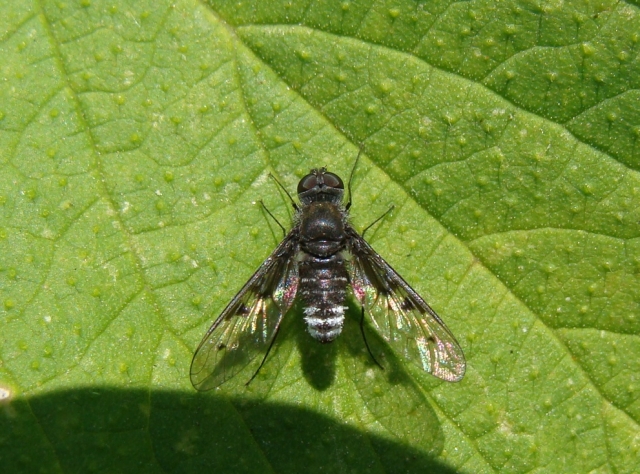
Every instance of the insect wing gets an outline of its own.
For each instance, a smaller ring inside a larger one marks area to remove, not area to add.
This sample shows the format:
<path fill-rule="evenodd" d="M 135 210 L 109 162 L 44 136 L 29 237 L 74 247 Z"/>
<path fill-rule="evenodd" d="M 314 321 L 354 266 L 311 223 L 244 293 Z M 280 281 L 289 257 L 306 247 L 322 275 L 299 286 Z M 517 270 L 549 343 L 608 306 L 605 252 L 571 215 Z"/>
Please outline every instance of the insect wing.
<path fill-rule="evenodd" d="M 194 355 L 190 370 L 191 382 L 197 390 L 205 391 L 218 387 L 249 365 L 255 365 L 255 371 L 267 353 L 279 329 L 283 316 L 291 306 L 296 294 L 299 280 L 296 256 L 298 244 L 291 232 L 264 262 L 224 310 L 205 335 Z"/>
<path fill-rule="evenodd" d="M 354 229 L 349 228 L 349 248 L 352 258 L 350 265 L 351 283 L 354 294 L 371 318 L 375 328 L 394 350 L 424 370 L 441 379 L 454 382 L 462 379 L 466 365 L 463 352 L 455 338 L 435 312 L 404 280 Z"/>

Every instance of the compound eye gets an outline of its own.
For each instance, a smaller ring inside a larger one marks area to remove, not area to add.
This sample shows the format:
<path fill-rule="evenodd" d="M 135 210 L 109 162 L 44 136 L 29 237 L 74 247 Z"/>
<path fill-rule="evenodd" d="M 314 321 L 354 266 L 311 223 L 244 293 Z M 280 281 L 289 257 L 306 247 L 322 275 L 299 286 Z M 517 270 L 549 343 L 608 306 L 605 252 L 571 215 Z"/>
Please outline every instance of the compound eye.
<path fill-rule="evenodd" d="M 300 180 L 297 190 L 298 194 L 305 192 L 317 186 L 318 184 L 317 176 L 314 174 L 308 174 Z"/>
<path fill-rule="evenodd" d="M 344 189 L 344 186 L 342 181 L 340 177 L 335 174 L 328 172 L 323 173 L 324 183 L 328 187 L 340 189 Z"/>

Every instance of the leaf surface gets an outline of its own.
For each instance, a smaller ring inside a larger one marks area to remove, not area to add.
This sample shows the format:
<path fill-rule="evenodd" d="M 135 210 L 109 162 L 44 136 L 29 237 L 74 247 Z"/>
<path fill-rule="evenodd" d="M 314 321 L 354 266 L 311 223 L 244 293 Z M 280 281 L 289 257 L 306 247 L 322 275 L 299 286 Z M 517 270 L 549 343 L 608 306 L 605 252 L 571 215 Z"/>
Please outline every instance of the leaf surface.
<path fill-rule="evenodd" d="M 4 1 L 0 21 L 0 465 L 8 472 L 86 472 L 90 470 L 156 472 L 217 470 L 221 472 L 637 472 L 640 468 L 640 343 L 640 239 L 640 189 L 639 10 L 634 2 L 524 2 L 298 1 L 246 2 Z M 193 351 L 211 322 L 279 241 L 280 230 L 256 203 L 260 198 L 285 226 L 291 221 L 290 204 L 268 178 L 270 172 L 291 192 L 311 167 L 326 166 L 346 179 L 360 147 L 365 151 L 354 176 L 352 220 L 361 230 L 395 204 L 395 211 L 367 233 L 367 239 L 433 306 L 459 340 L 468 360 L 467 376 L 458 384 L 443 383 L 401 361 L 374 337 L 374 352 L 384 354 L 384 372 L 373 365 L 360 336 L 355 306 L 341 338 L 329 347 L 316 344 L 307 334 L 298 308 L 289 314 L 272 354 L 254 382 L 246 388 L 239 376 L 222 391 L 198 395 L 189 384 L 188 369 Z"/>

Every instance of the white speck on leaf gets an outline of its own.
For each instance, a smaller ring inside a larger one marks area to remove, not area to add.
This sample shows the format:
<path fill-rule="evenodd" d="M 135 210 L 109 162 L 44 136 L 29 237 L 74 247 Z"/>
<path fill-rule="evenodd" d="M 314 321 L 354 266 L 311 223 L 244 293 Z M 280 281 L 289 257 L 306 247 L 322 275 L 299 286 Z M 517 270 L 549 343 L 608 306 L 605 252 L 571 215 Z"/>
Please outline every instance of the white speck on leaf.
<path fill-rule="evenodd" d="M 5 387 L 0 387 L 0 401 L 2 401 L 10 399 L 12 395 L 12 391 L 9 389 Z"/>

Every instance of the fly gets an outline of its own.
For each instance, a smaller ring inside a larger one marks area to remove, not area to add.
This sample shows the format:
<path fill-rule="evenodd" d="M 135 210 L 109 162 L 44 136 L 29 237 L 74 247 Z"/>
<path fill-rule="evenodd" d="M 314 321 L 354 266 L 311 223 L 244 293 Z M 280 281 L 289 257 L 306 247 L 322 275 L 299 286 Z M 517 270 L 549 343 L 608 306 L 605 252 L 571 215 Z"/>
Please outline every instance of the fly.
<path fill-rule="evenodd" d="M 453 382 L 461 380 L 466 366 L 463 352 L 455 338 L 436 313 L 364 239 L 349 223 L 352 172 L 348 183 L 349 199 L 343 206 L 344 184 L 339 176 L 321 168 L 314 169 L 300 180 L 297 190 L 299 205 L 292 200 L 294 211 L 294 225 L 283 240 L 226 307 L 204 336 L 193 357 L 190 372 L 192 385 L 198 390 L 204 391 L 218 387 L 249 366 L 253 367 L 253 375 L 247 384 L 255 377 L 265 361 L 275 341 L 283 319 L 297 298 L 301 301 L 308 334 L 321 343 L 331 343 L 341 334 L 344 325 L 347 298 L 353 296 L 361 308 L 361 330 L 367 314 L 372 325 L 399 355 L 440 379 Z"/>

